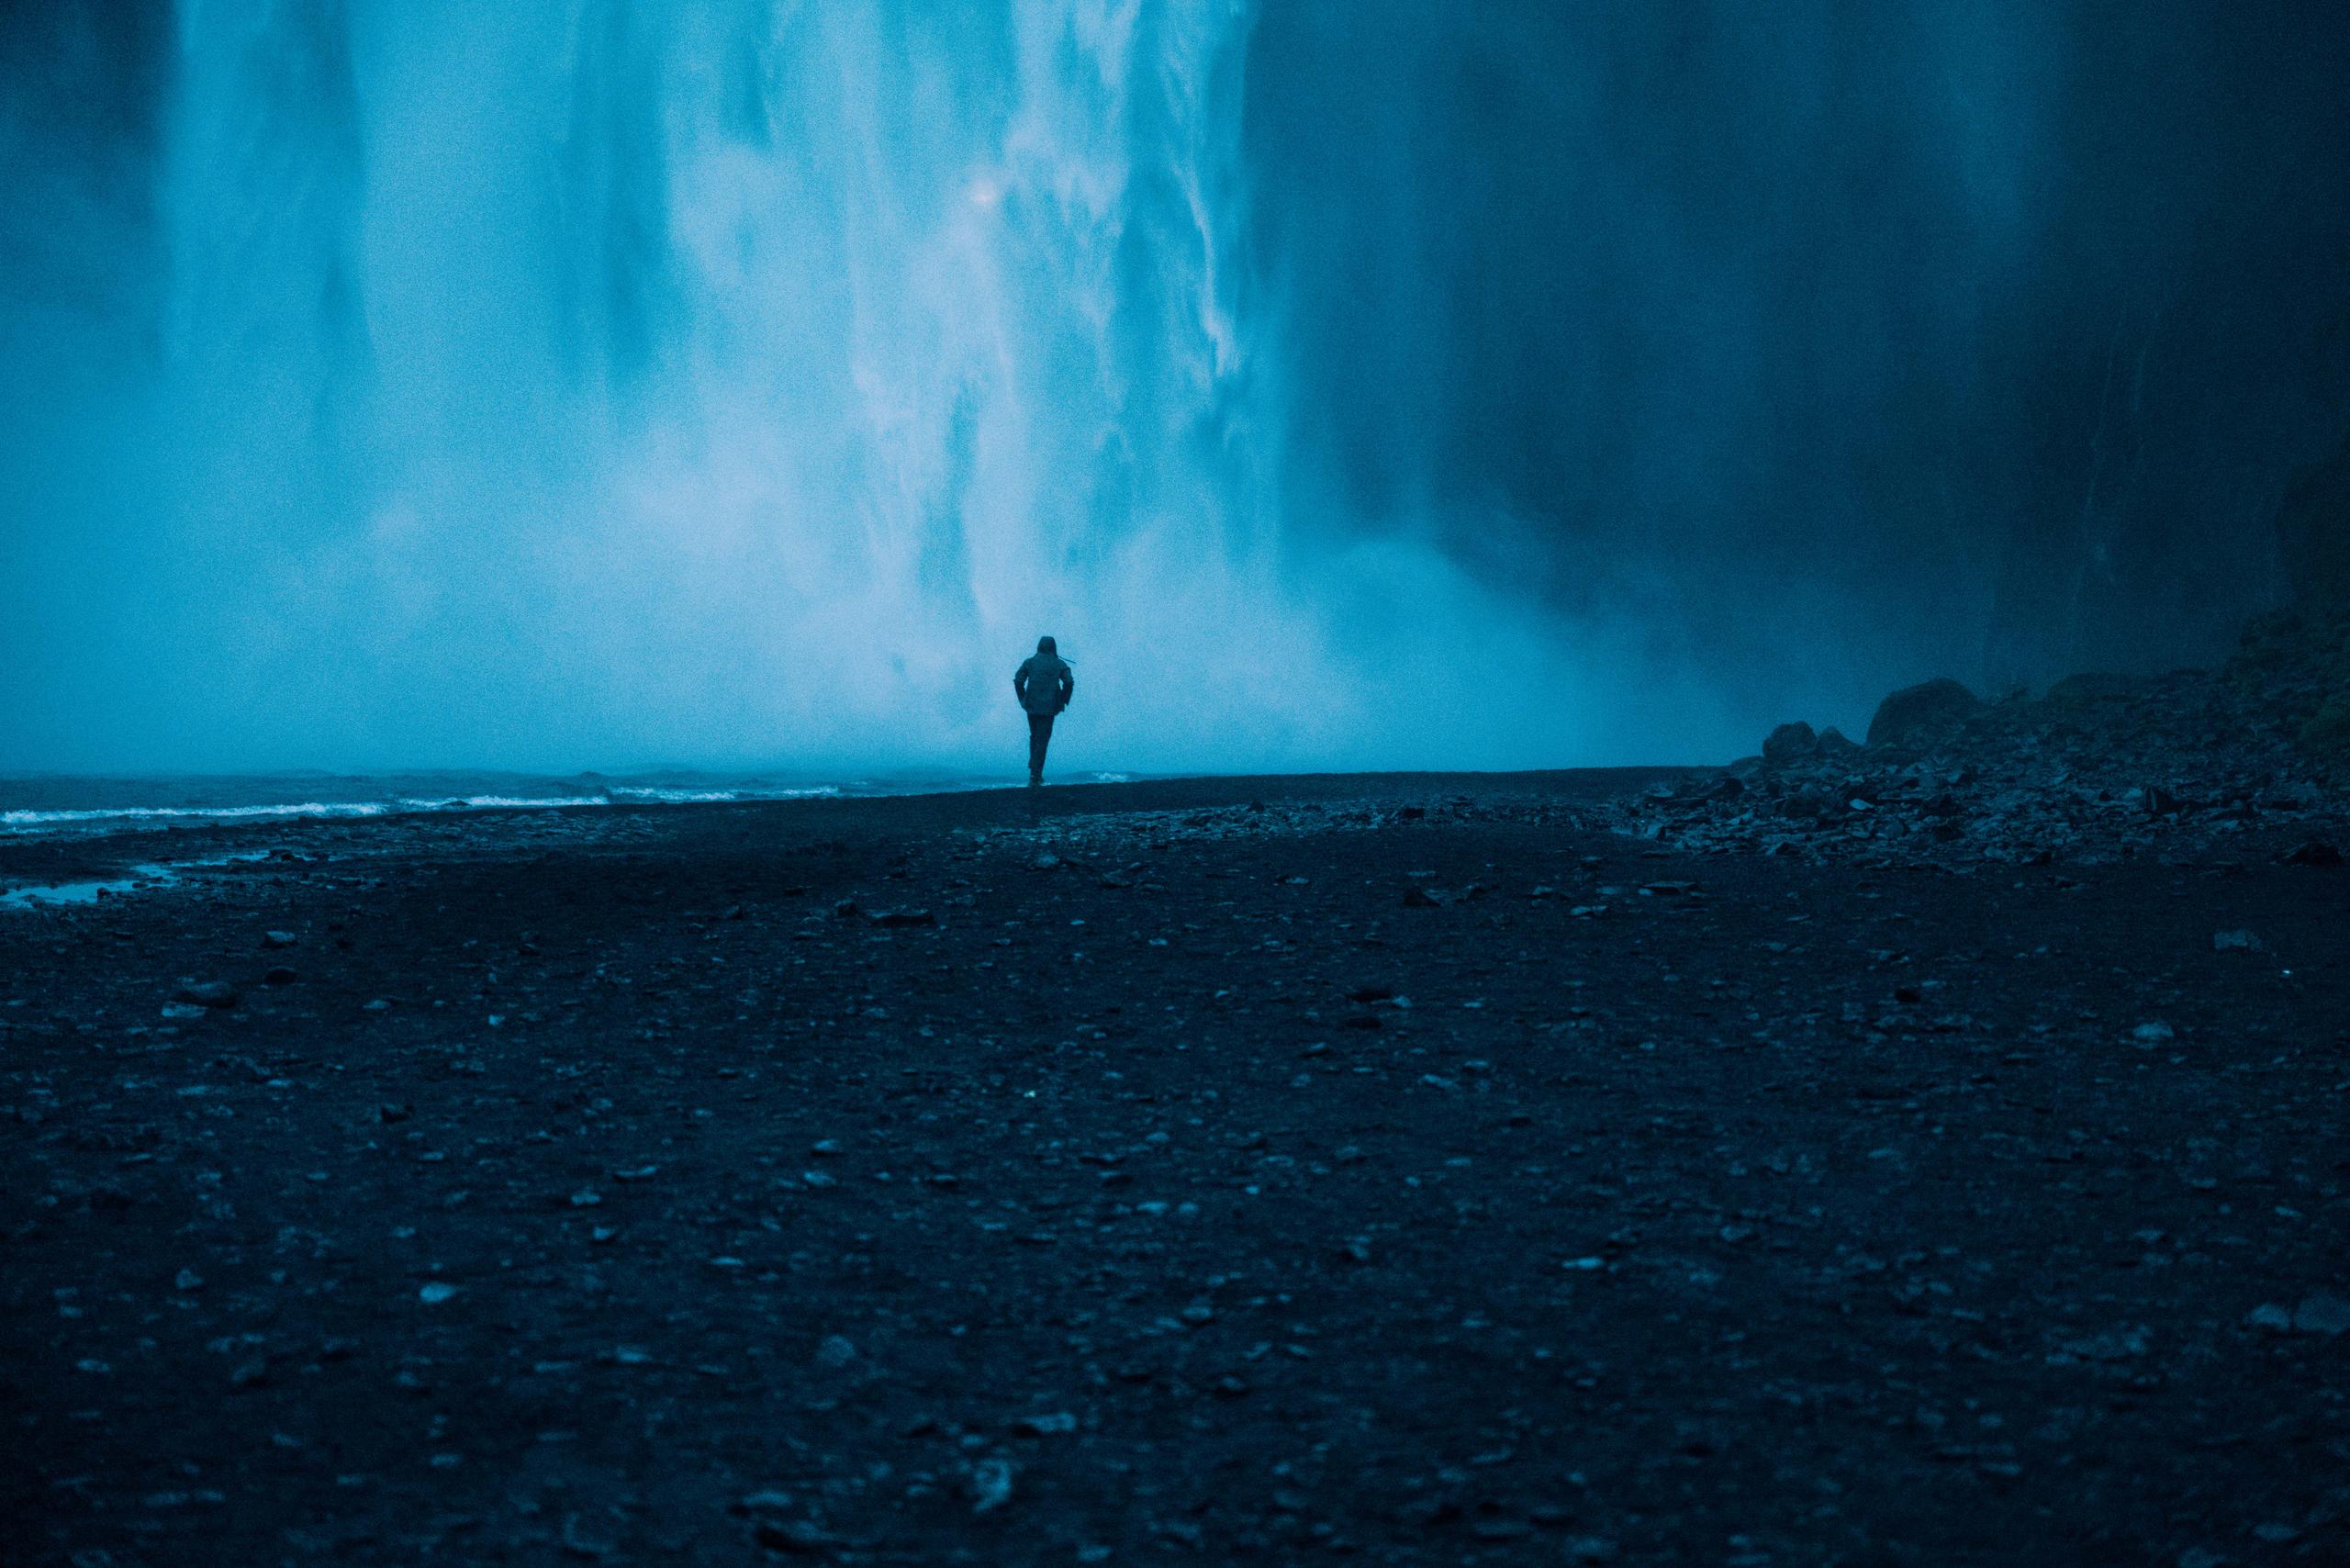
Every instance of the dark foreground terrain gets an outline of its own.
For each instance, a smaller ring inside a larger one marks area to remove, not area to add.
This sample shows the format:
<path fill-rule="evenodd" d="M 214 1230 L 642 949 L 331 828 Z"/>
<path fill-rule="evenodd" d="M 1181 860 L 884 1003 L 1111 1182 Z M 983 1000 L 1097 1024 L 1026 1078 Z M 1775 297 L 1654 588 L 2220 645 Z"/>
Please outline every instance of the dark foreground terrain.
<path fill-rule="evenodd" d="M 1209 781 L 889 801 L 388 821 L 142 837 L 140 859 L 270 851 L 84 910 L 0 911 L 0 1548 L 9 1563 L 1254 1562 L 2217 1564 L 2350 1561 L 2350 878 L 2312 849 L 2310 812 L 2273 829 L 2250 799 L 2216 836 L 2115 799 L 2129 829 L 2092 855 L 1966 838 L 1929 790 L 1899 812 L 1828 787 L 1793 840 L 1703 779 L 1581 776 Z M 18 882 L 69 851 L 17 846 L 0 864 Z"/>

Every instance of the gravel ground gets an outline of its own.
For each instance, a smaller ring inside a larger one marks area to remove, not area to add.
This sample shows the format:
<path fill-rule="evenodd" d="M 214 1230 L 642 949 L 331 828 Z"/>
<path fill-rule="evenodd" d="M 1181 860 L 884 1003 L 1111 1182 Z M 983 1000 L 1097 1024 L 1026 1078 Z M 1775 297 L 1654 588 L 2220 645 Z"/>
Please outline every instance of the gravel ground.
<path fill-rule="evenodd" d="M 1214 780 L 885 801 L 363 822 L 147 836 L 121 855 L 148 862 L 262 853 L 85 908 L 0 912 L 0 1496 L 9 1562 L 1201 1562 L 2239 1563 L 2350 1559 L 2350 875 L 2288 853 L 2340 828 L 2314 806 L 2190 833 L 2197 812 L 2125 810 L 2126 852 L 2042 855 L 1920 831 L 1783 850 L 1785 812 L 1706 810 L 1706 833 L 1645 832 L 1716 780 L 1626 774 Z M 0 879 L 25 880 L 58 852 L 0 846 Z"/>

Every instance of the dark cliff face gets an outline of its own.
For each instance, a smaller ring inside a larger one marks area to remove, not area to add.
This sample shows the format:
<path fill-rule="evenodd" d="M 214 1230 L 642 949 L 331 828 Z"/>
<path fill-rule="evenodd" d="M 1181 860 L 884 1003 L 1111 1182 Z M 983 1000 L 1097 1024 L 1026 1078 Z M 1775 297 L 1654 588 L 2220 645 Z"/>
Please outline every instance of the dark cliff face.
<path fill-rule="evenodd" d="M 1434 526 L 1458 552 L 1571 608 L 1613 607 L 1669 622 L 1725 680 L 1783 678 L 1785 649 L 1830 636 L 1878 682 L 1946 668 L 1985 684 L 2210 657 L 2285 586 L 2266 539 L 2288 476 L 2341 439 L 2350 380 L 2350 162 L 2338 134 L 2339 84 L 2350 78 L 2350 13 L 2288 5 L 2018 3 L 1973 7 L 1717 6 L 1685 0 L 1629 9 L 1273 0 L 1255 39 L 1249 125 L 1266 268 L 1292 311 L 1303 446 L 1371 526 Z"/>
<path fill-rule="evenodd" d="M 2350 435 L 2330 457 L 2300 474 L 2288 488 L 2278 516 L 2278 540 L 2288 586 L 2298 601 L 2338 609 L 2350 609 Z"/>
<path fill-rule="evenodd" d="M 2342 779 L 2350 780 L 2350 436 L 2337 451 L 2295 477 L 2277 517 L 2277 533 L 2283 565 L 2293 599 L 2287 611 L 2255 622 L 2232 663 L 2239 678 L 2264 681 L 2286 692 L 2289 716 L 2304 746 L 2333 763 Z"/>

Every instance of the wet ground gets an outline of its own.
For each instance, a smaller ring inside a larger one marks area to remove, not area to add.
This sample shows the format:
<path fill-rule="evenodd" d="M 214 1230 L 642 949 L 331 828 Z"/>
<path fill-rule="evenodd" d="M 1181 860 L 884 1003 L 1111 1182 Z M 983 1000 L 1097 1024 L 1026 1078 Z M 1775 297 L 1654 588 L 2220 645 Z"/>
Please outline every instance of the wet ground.
<path fill-rule="evenodd" d="M 1215 780 L 907 800 L 301 824 L 140 837 L 127 861 L 270 852 L 86 906 L 0 911 L 0 1509 L 22 1562 L 1204 1562 L 2255 1563 L 2350 1557 L 2349 875 L 2282 857 L 2324 824 L 2175 835 L 2136 815 L 2116 856 L 1927 856 L 1764 854 L 1719 812 L 1697 849 L 1619 832 L 1651 775 Z M 8 846 L 0 878 L 25 884 L 67 852 Z"/>

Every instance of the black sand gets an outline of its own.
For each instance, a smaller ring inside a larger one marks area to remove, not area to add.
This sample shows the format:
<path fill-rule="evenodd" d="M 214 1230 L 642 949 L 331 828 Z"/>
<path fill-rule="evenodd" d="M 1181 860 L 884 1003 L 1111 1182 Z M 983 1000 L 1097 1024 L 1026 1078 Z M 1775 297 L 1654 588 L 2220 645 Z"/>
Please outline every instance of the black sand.
<path fill-rule="evenodd" d="M 1147 1562 L 2250 1563 L 2350 1556 L 2350 1277 L 2342 1107 L 2350 1081 L 2350 879 L 2249 834 L 2222 858 L 1961 868 L 1664 851 L 1604 830 L 1597 802 L 1652 775 L 1221 780 L 881 801 L 382 821 L 141 837 L 136 858 L 277 852 L 92 909 L 0 914 L 0 1556 L 11 1562 Z M 0 880 L 84 868 L 107 848 L 0 848 Z M 235 1005 L 174 1000 L 185 982 L 224 982 Z"/>

